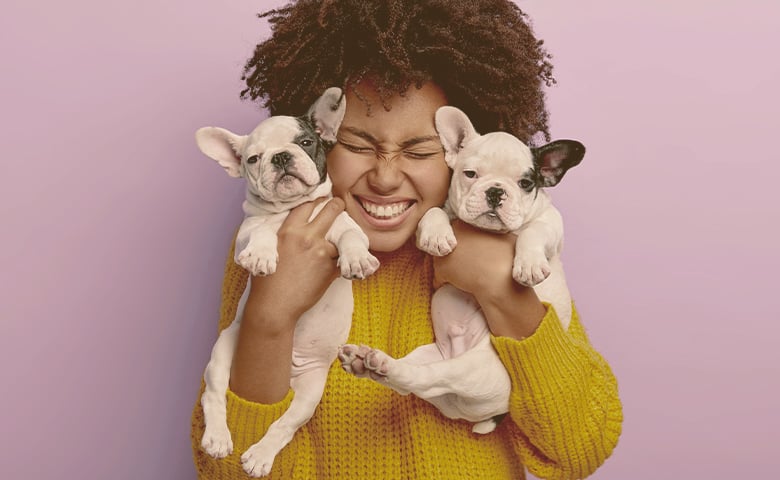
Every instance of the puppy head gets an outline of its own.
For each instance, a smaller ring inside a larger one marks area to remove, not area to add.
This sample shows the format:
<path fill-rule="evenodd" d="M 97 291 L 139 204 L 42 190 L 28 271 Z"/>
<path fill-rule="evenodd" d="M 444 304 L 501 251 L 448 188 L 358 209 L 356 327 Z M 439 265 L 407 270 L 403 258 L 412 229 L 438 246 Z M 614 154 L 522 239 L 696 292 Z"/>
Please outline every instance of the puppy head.
<path fill-rule="evenodd" d="M 274 202 L 291 202 L 312 192 L 326 180 L 325 154 L 335 141 L 337 131 L 344 117 L 346 103 L 340 88 L 328 88 L 310 108 L 306 115 L 299 117 L 275 116 L 265 119 L 249 135 L 239 135 L 218 127 L 203 127 L 196 132 L 196 142 L 203 153 L 218 162 L 231 177 L 245 177 L 250 191 L 265 201 Z"/>
<path fill-rule="evenodd" d="M 537 148 L 530 148 L 514 136 L 504 132 L 494 132 L 479 136 L 466 114 L 454 107 L 444 106 L 436 112 L 435 123 L 445 151 L 445 159 L 453 172 L 448 198 L 449 205 L 458 218 L 482 229 L 499 232 L 513 231 L 520 228 L 531 211 L 537 198 L 539 189 L 556 185 L 568 169 L 580 163 L 585 153 L 585 148 L 581 143 L 573 140 L 558 140 Z"/>

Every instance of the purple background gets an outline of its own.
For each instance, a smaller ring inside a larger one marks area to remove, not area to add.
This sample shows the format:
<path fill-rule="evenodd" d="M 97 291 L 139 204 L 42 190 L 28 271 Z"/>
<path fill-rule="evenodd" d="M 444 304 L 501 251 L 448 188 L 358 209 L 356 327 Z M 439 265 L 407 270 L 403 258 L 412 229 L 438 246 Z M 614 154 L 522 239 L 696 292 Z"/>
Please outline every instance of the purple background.
<path fill-rule="evenodd" d="M 268 29 L 253 14 L 281 2 L 259 1 L 206 2 L 189 0 L 110 2 L 94 0 L 26 2 L 4 2 L 0 33 L 2 59 L 0 236 L 0 425 L 0 478 L 193 479 L 189 441 L 189 415 L 215 334 L 221 272 L 229 240 L 239 221 L 242 186 L 196 150 L 192 135 L 197 127 L 211 124 L 246 132 L 265 114 L 238 99 L 242 63 Z M 769 141 L 777 135 L 779 67 L 775 57 L 780 38 L 778 8 L 759 0 L 740 2 L 657 2 L 528 0 L 519 2 L 534 18 L 536 30 L 554 55 L 559 83 L 549 94 L 554 136 L 580 138 L 589 148 L 584 162 L 551 192 L 567 223 L 566 265 L 570 284 L 592 340 L 617 373 L 625 409 L 624 433 L 615 454 L 593 478 L 601 480 L 675 478 L 734 479 L 776 472 L 776 431 L 780 431 L 777 338 L 780 333 L 776 288 L 778 267 L 778 149 Z"/>

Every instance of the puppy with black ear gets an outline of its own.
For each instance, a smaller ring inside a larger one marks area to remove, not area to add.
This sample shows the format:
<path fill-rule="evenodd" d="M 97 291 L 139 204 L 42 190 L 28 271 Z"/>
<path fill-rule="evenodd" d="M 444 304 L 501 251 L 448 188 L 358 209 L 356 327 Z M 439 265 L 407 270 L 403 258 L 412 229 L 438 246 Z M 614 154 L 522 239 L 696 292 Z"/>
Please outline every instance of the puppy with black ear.
<path fill-rule="evenodd" d="M 263 121 L 249 135 L 238 135 L 222 128 L 207 127 L 197 130 L 196 141 L 203 153 L 215 160 L 232 176 L 245 178 L 247 187 L 243 208 L 245 216 L 236 238 L 235 261 L 254 275 L 269 275 L 275 273 L 277 261 L 277 232 L 290 210 L 316 198 L 330 195 L 332 185 L 326 171 L 326 152 L 333 144 L 347 106 L 340 88 L 327 89 L 303 117 L 273 116 Z M 316 305 L 302 315 L 295 327 L 290 387 L 296 392 L 289 408 L 268 430 L 265 436 L 247 450 L 241 457 L 245 471 L 252 476 L 264 476 L 270 472 L 275 456 L 292 438 L 295 432 L 311 418 L 322 396 L 329 368 L 336 357 L 339 347 L 348 337 L 353 309 L 351 279 L 362 279 L 376 271 L 380 262 L 369 252 L 368 238 L 345 211 L 336 218 L 325 238 L 335 245 L 339 254 L 338 264 L 343 278 L 336 278 Z M 230 326 L 221 332 L 214 346 L 204 376 L 206 387 L 201 399 L 206 428 L 200 446 L 211 455 L 219 459 L 232 452 L 233 446 L 226 418 L 226 395 L 231 365 L 244 308 L 251 286 L 251 278 L 238 304 L 236 316 Z M 313 217 L 324 207 L 323 202 L 314 212 Z"/>
<path fill-rule="evenodd" d="M 445 209 L 434 208 L 425 213 L 418 226 L 417 247 L 433 255 L 447 255 L 458 245 L 450 223 L 453 217 L 485 230 L 503 233 L 512 232 L 517 235 L 512 277 L 521 284 L 533 287 L 540 299 L 553 305 L 565 329 L 571 321 L 571 300 L 560 259 L 563 241 L 562 217 L 543 188 L 557 185 L 568 169 L 580 163 L 585 153 L 584 145 L 574 140 L 559 140 L 537 148 L 530 148 L 514 136 L 500 131 L 479 136 L 466 114 L 454 107 L 444 106 L 436 112 L 435 121 L 445 152 L 445 160 L 453 172 Z M 510 378 L 490 342 L 490 332 L 480 307 L 472 296 L 448 284 L 434 292 L 431 308 L 436 343 L 420 347 L 401 359 L 394 359 L 383 352 L 365 346 L 345 345 L 340 350 L 339 357 L 345 370 L 353 373 L 352 362 L 361 361 L 369 376 L 403 394 L 412 393 L 432 403 L 446 416 L 476 422 L 472 431 L 487 434 L 497 426 L 494 418 L 508 411 Z"/>

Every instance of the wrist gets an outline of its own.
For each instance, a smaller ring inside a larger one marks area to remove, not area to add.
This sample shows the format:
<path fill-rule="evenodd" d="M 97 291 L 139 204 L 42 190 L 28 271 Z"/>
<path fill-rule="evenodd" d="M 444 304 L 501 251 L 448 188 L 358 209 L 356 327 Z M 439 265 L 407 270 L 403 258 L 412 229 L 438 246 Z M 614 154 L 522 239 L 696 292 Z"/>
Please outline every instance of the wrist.
<path fill-rule="evenodd" d="M 522 340 L 532 335 L 540 324 L 546 313 L 546 309 L 537 296 L 533 288 L 522 286 L 513 281 L 510 289 L 492 289 L 475 296 L 482 309 L 491 332 L 495 336 L 504 336 Z"/>

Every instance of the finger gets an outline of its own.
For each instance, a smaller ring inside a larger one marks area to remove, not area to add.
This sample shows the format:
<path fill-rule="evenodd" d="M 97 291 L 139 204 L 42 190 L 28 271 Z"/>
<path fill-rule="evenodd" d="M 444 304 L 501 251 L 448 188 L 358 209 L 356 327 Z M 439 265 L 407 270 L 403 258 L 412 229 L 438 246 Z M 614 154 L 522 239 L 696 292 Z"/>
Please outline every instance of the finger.
<path fill-rule="evenodd" d="M 319 197 L 312 201 L 300 205 L 292 209 L 285 221 L 285 223 L 293 225 L 304 225 L 308 223 L 308 221 L 316 207 L 328 199 L 325 197 Z"/>
<path fill-rule="evenodd" d="M 342 213 L 345 208 L 345 204 L 343 200 L 337 197 L 333 197 L 328 202 L 310 223 L 315 233 L 324 236 L 330 228 L 338 215 Z"/>

